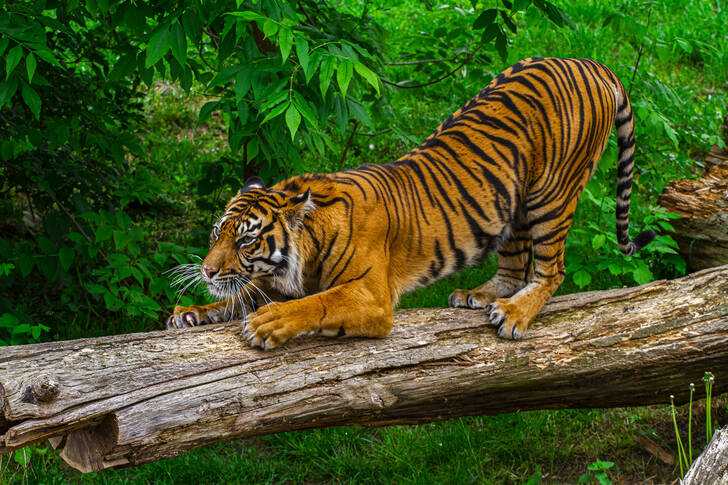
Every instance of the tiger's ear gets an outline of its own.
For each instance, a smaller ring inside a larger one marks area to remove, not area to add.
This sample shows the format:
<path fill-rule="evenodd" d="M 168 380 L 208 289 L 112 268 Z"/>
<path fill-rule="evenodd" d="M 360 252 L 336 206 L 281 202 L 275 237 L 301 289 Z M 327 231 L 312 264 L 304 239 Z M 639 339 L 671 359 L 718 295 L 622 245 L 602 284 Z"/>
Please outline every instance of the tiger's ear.
<path fill-rule="evenodd" d="M 311 191 L 309 187 L 305 192 L 289 198 L 286 206 L 283 210 L 283 213 L 290 226 L 295 229 L 300 228 L 306 215 L 311 212 L 316 208 L 315 204 L 312 200 Z"/>
<path fill-rule="evenodd" d="M 247 179 L 243 187 L 239 190 L 239 194 L 241 195 L 251 190 L 256 189 L 264 189 L 265 187 L 264 181 L 260 177 L 254 176 Z"/>

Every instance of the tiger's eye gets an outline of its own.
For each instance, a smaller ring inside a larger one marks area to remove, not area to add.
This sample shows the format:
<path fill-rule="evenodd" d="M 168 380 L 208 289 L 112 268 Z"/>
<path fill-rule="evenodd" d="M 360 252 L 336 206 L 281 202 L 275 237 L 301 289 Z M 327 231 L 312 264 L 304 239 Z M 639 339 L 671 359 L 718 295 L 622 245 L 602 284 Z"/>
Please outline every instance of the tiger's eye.
<path fill-rule="evenodd" d="M 255 237 L 250 235 L 247 235 L 243 237 L 238 239 L 237 242 L 238 246 L 246 246 L 251 244 L 255 239 Z"/>

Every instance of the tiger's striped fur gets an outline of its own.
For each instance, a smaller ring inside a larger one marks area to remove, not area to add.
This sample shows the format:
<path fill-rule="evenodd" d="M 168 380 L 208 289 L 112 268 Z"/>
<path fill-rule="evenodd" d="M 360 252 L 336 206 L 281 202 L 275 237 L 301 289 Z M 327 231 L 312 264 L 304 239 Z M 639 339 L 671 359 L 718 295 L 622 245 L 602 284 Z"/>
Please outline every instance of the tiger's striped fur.
<path fill-rule="evenodd" d="M 245 317 L 244 334 L 252 344 L 270 349 L 302 333 L 382 337 L 391 332 L 393 307 L 401 295 L 480 261 L 489 251 L 498 251 L 498 272 L 491 280 L 472 290 L 455 290 L 448 301 L 452 307 L 485 308 L 484 319 L 498 327 L 497 335 L 518 340 L 564 278 L 564 245 L 579 197 L 604 150 L 613 125 L 617 127 L 619 152 L 616 217 L 618 242 L 623 253 L 631 256 L 655 236 L 650 230 L 629 241 L 628 222 L 634 151 L 634 128 L 631 106 L 622 84 L 609 68 L 588 59 L 530 58 L 513 65 L 444 122 L 422 145 L 391 164 L 365 166 L 337 173 L 301 175 L 267 188 L 255 177 L 229 203 L 212 236 L 210 251 L 202 264 L 201 275 L 214 294 L 227 299 L 205 306 L 177 307 L 168 321 L 169 328 Z M 258 291 L 267 292 L 280 303 L 265 305 Z"/>

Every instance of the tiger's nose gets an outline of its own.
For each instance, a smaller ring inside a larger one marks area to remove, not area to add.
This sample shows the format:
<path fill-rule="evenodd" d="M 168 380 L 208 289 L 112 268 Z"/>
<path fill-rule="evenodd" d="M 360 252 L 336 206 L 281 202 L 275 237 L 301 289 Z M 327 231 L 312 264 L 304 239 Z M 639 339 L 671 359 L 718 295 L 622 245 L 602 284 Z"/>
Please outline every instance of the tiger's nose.
<path fill-rule="evenodd" d="M 209 278 L 211 279 L 212 278 L 219 272 L 219 268 L 213 268 L 209 266 L 203 264 L 202 269 L 203 273 Z"/>

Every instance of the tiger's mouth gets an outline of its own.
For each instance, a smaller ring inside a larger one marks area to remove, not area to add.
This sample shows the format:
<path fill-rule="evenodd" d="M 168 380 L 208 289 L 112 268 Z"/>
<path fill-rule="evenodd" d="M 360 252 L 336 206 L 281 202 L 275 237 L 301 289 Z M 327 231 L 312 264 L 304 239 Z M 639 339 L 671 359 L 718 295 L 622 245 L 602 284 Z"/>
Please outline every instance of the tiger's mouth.
<path fill-rule="evenodd" d="M 208 291 L 214 296 L 218 298 L 225 298 L 234 296 L 244 287 L 246 280 L 239 277 L 234 277 L 219 281 L 221 280 L 213 281 L 208 281 L 207 284 Z"/>

